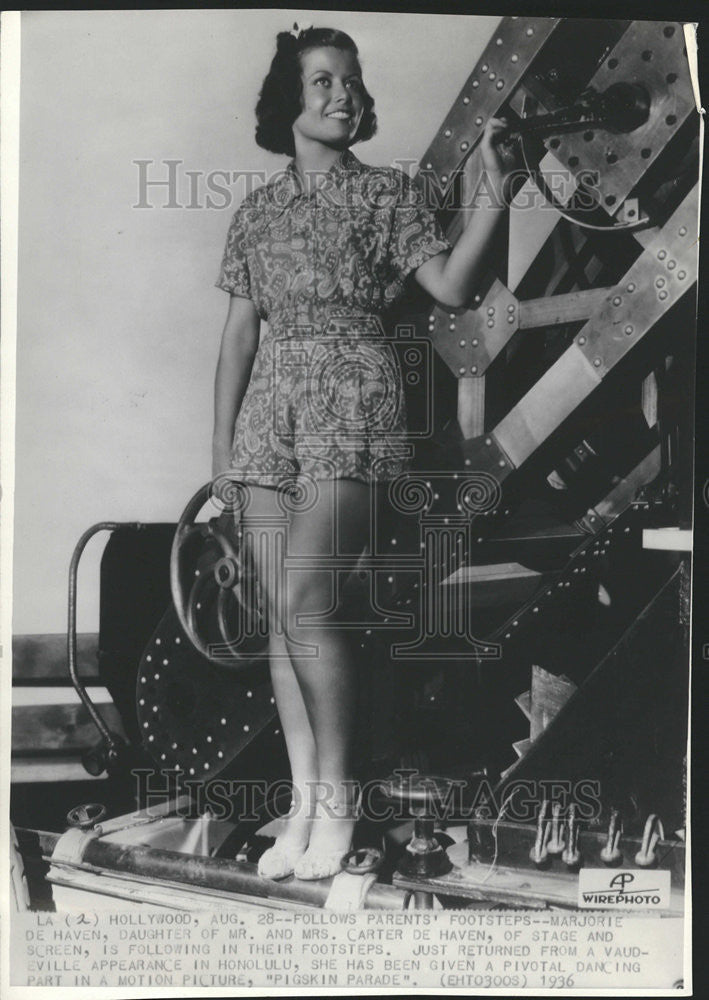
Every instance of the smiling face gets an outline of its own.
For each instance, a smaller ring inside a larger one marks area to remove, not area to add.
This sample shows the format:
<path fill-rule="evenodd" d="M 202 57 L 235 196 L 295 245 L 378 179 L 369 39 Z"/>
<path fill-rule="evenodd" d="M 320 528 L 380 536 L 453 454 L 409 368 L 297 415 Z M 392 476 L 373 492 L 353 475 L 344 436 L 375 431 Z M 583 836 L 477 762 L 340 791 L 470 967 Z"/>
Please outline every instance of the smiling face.
<path fill-rule="evenodd" d="M 301 55 L 302 77 L 302 112 L 292 125 L 297 147 L 299 137 L 339 149 L 348 147 L 354 139 L 360 123 L 364 107 L 362 78 L 358 60 L 352 52 L 328 46 L 307 50 Z"/>

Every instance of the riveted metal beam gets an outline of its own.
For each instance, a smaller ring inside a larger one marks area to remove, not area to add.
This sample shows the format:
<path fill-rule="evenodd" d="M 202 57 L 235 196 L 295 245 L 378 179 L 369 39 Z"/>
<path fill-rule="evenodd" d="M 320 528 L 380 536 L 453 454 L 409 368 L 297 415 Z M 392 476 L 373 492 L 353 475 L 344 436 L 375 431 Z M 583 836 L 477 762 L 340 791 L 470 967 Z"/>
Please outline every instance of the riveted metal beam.
<path fill-rule="evenodd" d="M 657 322 L 695 284 L 697 268 L 697 229 L 698 187 L 694 187 L 664 226 L 658 236 L 633 265 L 616 289 L 606 293 L 603 303 L 576 337 L 575 341 L 496 427 L 491 437 L 515 468 L 520 467 L 601 382 L 602 378 L 632 349 Z"/>
<path fill-rule="evenodd" d="M 612 293 L 607 294 L 601 307 L 578 334 L 575 342 L 602 378 L 693 285 L 697 274 L 697 252 L 698 186 L 694 187 L 656 237 L 627 272 L 623 280 Z"/>
<path fill-rule="evenodd" d="M 559 18 L 508 17 L 503 19 L 484 51 L 475 69 L 465 84 L 420 163 L 419 176 L 441 191 L 447 190 L 455 174 L 479 139 L 488 118 L 494 115 L 510 96 L 559 23 Z"/>

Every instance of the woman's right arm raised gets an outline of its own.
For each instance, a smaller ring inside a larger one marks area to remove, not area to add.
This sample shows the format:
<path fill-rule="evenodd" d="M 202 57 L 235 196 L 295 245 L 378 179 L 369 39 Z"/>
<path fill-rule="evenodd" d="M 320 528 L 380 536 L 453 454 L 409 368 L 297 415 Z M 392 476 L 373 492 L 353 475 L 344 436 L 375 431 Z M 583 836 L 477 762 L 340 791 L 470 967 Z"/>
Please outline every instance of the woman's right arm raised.
<path fill-rule="evenodd" d="M 250 299 L 232 294 L 224 328 L 215 379 L 215 401 L 213 441 L 212 445 L 213 461 L 212 473 L 215 478 L 228 469 L 235 423 L 249 380 L 254 359 L 259 344 L 260 320 L 254 304 Z"/>

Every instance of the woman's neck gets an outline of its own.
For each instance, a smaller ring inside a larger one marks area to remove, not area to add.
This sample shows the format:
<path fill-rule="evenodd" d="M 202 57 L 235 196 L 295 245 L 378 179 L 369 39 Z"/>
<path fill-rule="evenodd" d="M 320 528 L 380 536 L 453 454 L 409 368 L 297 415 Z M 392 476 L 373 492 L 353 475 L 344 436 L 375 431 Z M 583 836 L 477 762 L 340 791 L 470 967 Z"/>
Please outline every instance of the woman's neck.
<path fill-rule="evenodd" d="M 297 136 L 295 140 L 295 150 L 294 165 L 301 181 L 305 187 L 306 191 L 310 191 L 315 186 L 322 181 L 322 177 L 343 155 L 345 149 L 339 149 L 320 143 L 306 140 L 301 136 Z"/>

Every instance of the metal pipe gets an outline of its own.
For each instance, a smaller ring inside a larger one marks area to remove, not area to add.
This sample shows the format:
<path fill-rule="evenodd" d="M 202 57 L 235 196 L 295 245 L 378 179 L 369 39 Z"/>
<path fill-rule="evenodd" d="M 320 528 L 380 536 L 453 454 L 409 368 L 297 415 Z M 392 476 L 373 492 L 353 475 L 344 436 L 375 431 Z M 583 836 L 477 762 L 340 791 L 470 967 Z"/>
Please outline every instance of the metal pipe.
<path fill-rule="evenodd" d="M 68 590 L 68 620 L 67 645 L 69 674 L 73 685 L 96 727 L 110 750 L 116 751 L 115 740 L 103 719 L 91 700 L 84 686 L 78 676 L 77 667 L 77 644 L 76 621 L 77 586 L 78 564 L 88 541 L 101 530 L 113 531 L 121 527 L 137 528 L 141 526 L 137 523 L 122 524 L 115 522 L 99 522 L 84 532 L 75 546 L 70 563 Z"/>
<path fill-rule="evenodd" d="M 179 885 L 225 892 L 232 892 L 258 899 L 298 903 L 314 907 L 323 907 L 330 892 L 331 884 L 329 879 L 309 882 L 292 879 L 277 882 L 265 879 L 258 875 L 256 865 L 222 858 L 194 857 L 179 852 L 137 845 L 126 845 L 95 838 L 86 845 L 79 868 L 87 866 L 105 873 L 116 873 L 165 881 Z M 366 909 L 403 909 L 405 892 L 392 886 L 375 883 L 367 893 L 362 905 Z"/>

